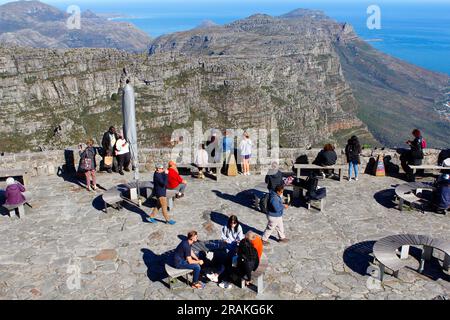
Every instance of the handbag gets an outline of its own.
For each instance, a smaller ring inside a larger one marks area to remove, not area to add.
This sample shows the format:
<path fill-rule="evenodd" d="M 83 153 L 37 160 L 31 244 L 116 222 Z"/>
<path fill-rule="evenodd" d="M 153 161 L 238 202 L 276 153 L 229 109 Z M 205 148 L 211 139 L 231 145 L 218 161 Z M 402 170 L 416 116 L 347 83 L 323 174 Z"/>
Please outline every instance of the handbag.
<path fill-rule="evenodd" d="M 104 165 L 110 167 L 108 166 L 112 166 L 113 162 L 113 157 L 111 156 L 105 156 L 104 161 Z"/>

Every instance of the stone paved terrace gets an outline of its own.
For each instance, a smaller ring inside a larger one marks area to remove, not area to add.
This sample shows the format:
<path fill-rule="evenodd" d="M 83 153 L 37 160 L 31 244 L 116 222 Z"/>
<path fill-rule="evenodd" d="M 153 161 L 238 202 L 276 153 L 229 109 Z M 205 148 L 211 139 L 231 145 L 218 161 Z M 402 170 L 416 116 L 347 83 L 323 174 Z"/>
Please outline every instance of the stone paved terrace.
<path fill-rule="evenodd" d="M 437 262 L 429 264 L 428 276 L 418 274 L 415 270 L 401 269 L 399 279 L 388 276 L 380 289 L 369 289 L 367 285 L 370 247 L 373 241 L 388 235 L 402 233 L 419 233 L 450 240 L 450 217 L 431 213 L 423 214 L 416 211 L 399 212 L 388 199 L 393 195 L 392 186 L 403 182 L 394 178 L 378 178 L 363 175 L 359 182 L 324 180 L 319 184 L 329 189 L 325 213 L 296 207 L 288 209 L 285 215 L 285 224 L 290 243 L 280 244 L 273 241 L 270 247 L 265 249 L 270 263 L 265 279 L 266 291 L 258 297 L 252 290 L 235 288 L 225 290 L 210 282 L 205 289 L 194 291 L 188 288 L 171 292 L 159 279 L 163 278 L 161 254 L 173 249 L 179 242 L 178 235 L 183 235 L 192 229 L 198 230 L 201 239 L 218 239 L 224 215 L 237 214 L 243 224 L 263 232 L 266 222 L 265 215 L 248 207 L 243 200 L 246 191 L 264 180 L 262 176 L 225 177 L 221 182 L 189 180 L 187 196 L 177 202 L 173 214 L 178 224 L 171 226 L 160 223 L 155 225 L 144 222 L 139 210 L 109 210 L 108 215 L 102 212 L 101 190 L 90 194 L 76 184 L 56 176 L 32 178 L 30 189 L 34 194 L 33 209 L 27 208 L 27 216 L 23 220 L 0 217 L 0 299 L 428 299 L 450 293 L 449 275 L 441 270 Z M 68 290 L 67 281 L 72 274 L 70 265 L 79 266 L 82 274 L 81 290 Z M 132 178 L 99 173 L 98 177 L 100 184 L 107 188 Z M 408 263 L 417 269 L 419 262 L 411 256 Z M 148 172 L 143 178 L 151 180 Z"/>

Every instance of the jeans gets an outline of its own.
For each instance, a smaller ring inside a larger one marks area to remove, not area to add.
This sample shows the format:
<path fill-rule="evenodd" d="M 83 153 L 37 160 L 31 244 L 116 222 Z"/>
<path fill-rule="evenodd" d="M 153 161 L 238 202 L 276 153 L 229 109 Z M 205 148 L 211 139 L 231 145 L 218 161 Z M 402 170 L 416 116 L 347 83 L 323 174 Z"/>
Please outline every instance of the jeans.
<path fill-rule="evenodd" d="M 124 168 L 128 168 L 131 160 L 131 155 L 130 153 L 126 153 L 126 154 L 119 155 L 117 156 L 118 160 L 118 168 L 120 173 Z"/>
<path fill-rule="evenodd" d="M 348 175 L 349 179 L 351 178 L 352 174 L 352 168 L 354 169 L 355 177 L 358 177 L 358 161 L 350 161 L 349 164 Z"/>
<path fill-rule="evenodd" d="M 186 188 L 186 184 L 180 183 L 177 187 L 172 190 L 176 190 L 180 193 L 184 193 L 184 192 Z"/>
<path fill-rule="evenodd" d="M 178 269 L 190 269 L 194 271 L 193 278 L 193 283 L 194 283 L 198 282 L 200 274 L 201 268 L 199 264 L 190 264 L 186 261 L 182 261 L 182 262 L 177 264 L 176 267 Z"/>

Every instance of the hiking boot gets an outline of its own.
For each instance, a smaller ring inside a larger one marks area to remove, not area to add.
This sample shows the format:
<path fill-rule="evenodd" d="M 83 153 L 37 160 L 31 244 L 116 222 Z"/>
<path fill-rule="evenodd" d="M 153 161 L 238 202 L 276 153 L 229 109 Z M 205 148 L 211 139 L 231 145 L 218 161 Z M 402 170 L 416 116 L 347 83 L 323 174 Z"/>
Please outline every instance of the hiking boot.
<path fill-rule="evenodd" d="M 281 243 L 285 243 L 289 242 L 289 240 L 285 238 L 283 239 L 279 239 L 280 244 Z"/>

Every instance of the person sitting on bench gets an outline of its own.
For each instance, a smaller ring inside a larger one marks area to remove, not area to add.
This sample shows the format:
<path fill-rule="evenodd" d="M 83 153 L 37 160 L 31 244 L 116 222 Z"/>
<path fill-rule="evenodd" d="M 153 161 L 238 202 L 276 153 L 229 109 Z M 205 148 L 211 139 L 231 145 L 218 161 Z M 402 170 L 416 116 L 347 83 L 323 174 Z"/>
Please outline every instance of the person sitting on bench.
<path fill-rule="evenodd" d="M 198 258 L 195 254 L 192 249 L 193 244 L 198 241 L 198 234 L 196 231 L 192 231 L 187 234 L 187 239 L 182 241 L 175 250 L 174 259 L 174 264 L 177 269 L 190 269 L 194 271 L 193 277 L 193 281 L 191 287 L 195 289 L 202 289 L 203 285 L 199 282 L 199 278 L 201 270 L 201 267 L 204 263 L 204 261 Z"/>
<path fill-rule="evenodd" d="M 6 180 L 7 187 L 5 192 L 6 200 L 5 205 L 10 206 L 14 206 L 26 203 L 29 201 L 30 196 L 29 192 L 26 192 L 26 190 L 24 186 L 19 182 L 14 180 L 14 178 L 10 177 Z"/>
<path fill-rule="evenodd" d="M 198 176 L 196 176 L 200 179 L 204 179 L 204 174 L 205 166 L 207 166 L 209 162 L 208 152 L 205 149 L 205 144 L 201 144 L 198 149 L 196 154 L 195 161 L 196 162 L 194 162 L 197 167 L 199 171 Z"/>
<path fill-rule="evenodd" d="M 331 144 L 326 144 L 323 149 L 318 154 L 316 158 L 313 162 L 313 164 L 320 166 L 331 166 L 336 164 L 337 158 L 337 154 L 336 154 L 334 146 Z M 330 170 L 319 170 L 319 173 L 323 175 L 324 179 L 326 175 L 328 178 L 331 174 Z"/>
<path fill-rule="evenodd" d="M 187 181 L 181 178 L 178 171 L 176 163 L 173 161 L 169 161 L 168 166 L 168 174 L 167 189 L 179 191 L 176 195 L 176 198 L 182 198 L 187 185 Z"/>
<path fill-rule="evenodd" d="M 409 140 L 405 142 L 410 146 L 410 150 L 402 153 L 400 157 L 401 165 L 403 169 L 406 174 L 407 181 L 413 181 L 416 179 L 413 175 L 413 170 L 409 166 L 411 165 L 418 166 L 422 165 L 422 160 L 424 159 L 424 155 L 423 150 L 426 146 L 420 130 L 415 129 L 411 132 L 415 139 L 413 141 Z"/>

